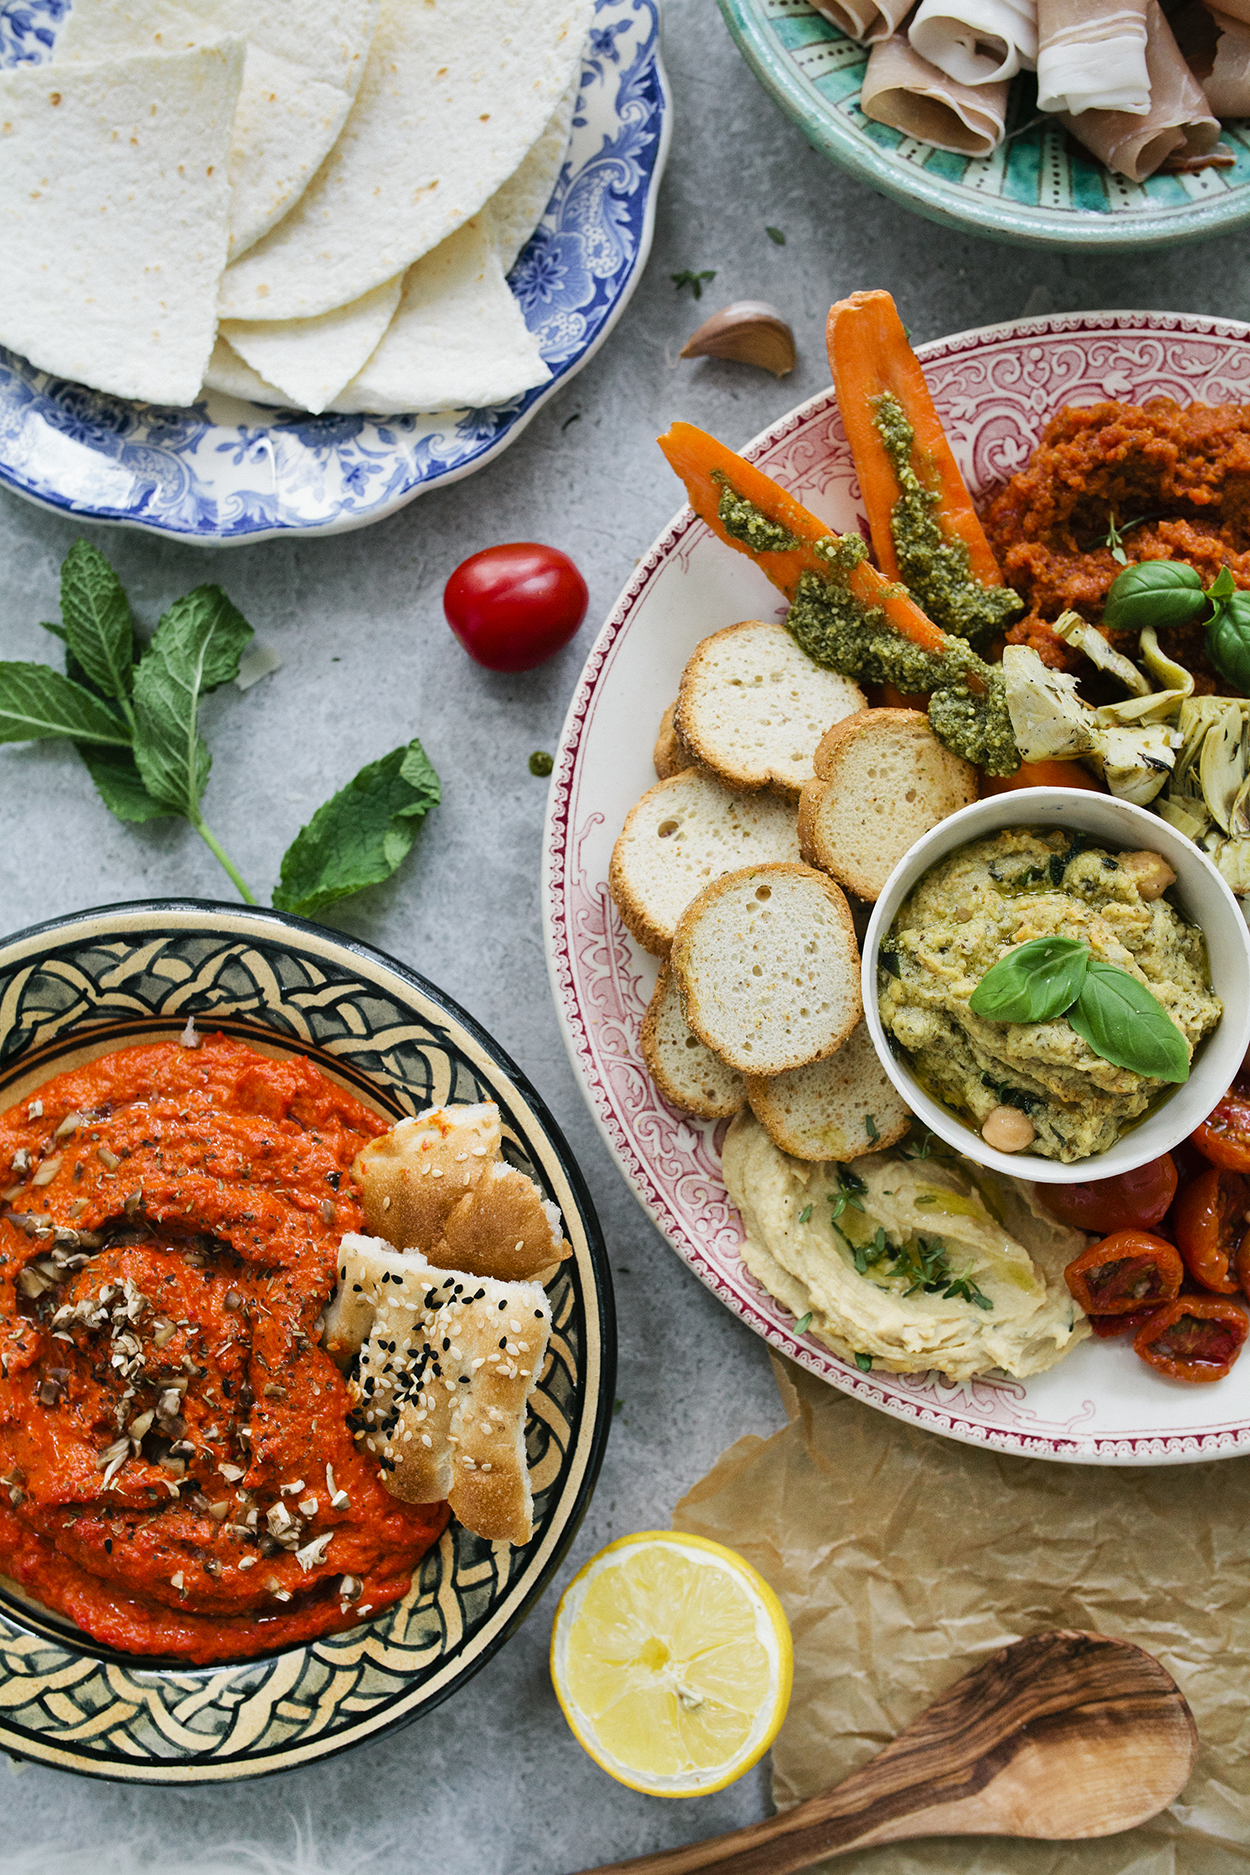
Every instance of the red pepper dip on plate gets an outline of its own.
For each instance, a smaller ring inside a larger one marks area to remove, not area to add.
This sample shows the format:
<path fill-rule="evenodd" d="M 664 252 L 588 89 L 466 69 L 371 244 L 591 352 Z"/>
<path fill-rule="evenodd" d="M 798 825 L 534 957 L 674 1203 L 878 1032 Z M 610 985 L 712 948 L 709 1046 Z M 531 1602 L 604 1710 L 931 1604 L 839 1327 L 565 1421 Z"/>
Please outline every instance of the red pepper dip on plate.
<path fill-rule="evenodd" d="M 123 1049 L 56 1077 L 0 1118 L 0 1570 L 97 1641 L 124 1651 L 208 1662 L 273 1650 L 348 1626 L 407 1592 L 415 1565 L 449 1521 L 446 1505 L 408 1505 L 385 1492 L 376 1460 L 356 1447 L 345 1382 L 319 1343 L 320 1317 L 335 1285 L 340 1234 L 364 1228 L 349 1169 L 357 1150 L 386 1124 L 301 1056 L 272 1059 L 220 1034 L 192 1047 L 173 1042 Z"/>

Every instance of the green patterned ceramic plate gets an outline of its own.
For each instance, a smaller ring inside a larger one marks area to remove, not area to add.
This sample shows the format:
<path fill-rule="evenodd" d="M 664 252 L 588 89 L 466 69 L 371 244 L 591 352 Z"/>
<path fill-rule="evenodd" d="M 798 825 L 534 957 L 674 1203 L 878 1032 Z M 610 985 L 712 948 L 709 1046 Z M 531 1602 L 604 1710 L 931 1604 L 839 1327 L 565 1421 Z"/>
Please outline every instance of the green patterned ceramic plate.
<path fill-rule="evenodd" d="M 549 1358 L 531 1405 L 527 1441 L 535 1492 L 535 1536 L 523 1549 L 482 1540 L 454 1523 L 422 1561 L 408 1596 L 366 1624 L 272 1656 L 204 1668 L 168 1667 L 101 1648 L 0 1579 L 0 1750 L 87 1775 L 144 1783 L 205 1783 L 290 1769 L 372 1738 L 426 1713 L 483 1665 L 522 1621 L 559 1565 L 590 1497 L 606 1440 L 615 1374 L 614 1314 L 607 1258 L 585 1184 L 545 1107 L 505 1055 L 475 1023 L 429 983 L 377 951 L 294 917 L 196 901 L 149 901 L 86 912 L 27 930 L 0 944 L 0 1110 L 14 1104 L 53 1074 L 114 1048 L 179 1033 L 189 1016 L 273 1053 L 299 1051 L 383 1114 L 399 1117 L 436 1102 L 494 1099 L 502 1110 L 506 1156 L 534 1176 L 560 1209 L 574 1253 L 550 1287 L 553 1319 Z"/>
<path fill-rule="evenodd" d="M 1225 124 L 1221 141 L 1237 156 L 1234 168 L 1156 177 L 1139 186 L 1113 175 L 1081 151 L 1051 119 L 1037 124 L 1035 80 L 1023 75 L 1013 83 L 1005 143 L 991 157 L 978 161 L 939 151 L 864 118 L 858 103 L 867 50 L 849 40 L 804 0 L 719 0 L 729 28 L 756 76 L 817 149 L 870 185 L 931 220 L 948 227 L 1018 243 L 1113 251 L 1171 245 L 1233 230 L 1250 221 L 1250 121 Z"/>

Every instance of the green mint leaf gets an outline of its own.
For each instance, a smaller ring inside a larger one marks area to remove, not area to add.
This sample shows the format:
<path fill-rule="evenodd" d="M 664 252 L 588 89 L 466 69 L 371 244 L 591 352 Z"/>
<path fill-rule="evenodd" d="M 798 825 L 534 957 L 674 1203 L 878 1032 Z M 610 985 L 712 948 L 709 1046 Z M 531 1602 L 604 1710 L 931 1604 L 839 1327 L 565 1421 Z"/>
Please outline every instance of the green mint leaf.
<path fill-rule="evenodd" d="M 150 795 L 167 809 L 199 825 L 199 806 L 211 767 L 211 757 L 197 726 L 200 697 L 235 677 L 242 652 L 253 635 L 251 627 L 218 586 L 202 586 L 173 604 L 163 618 L 134 676 L 133 702 L 136 719 L 135 753 L 142 782 Z"/>
<path fill-rule="evenodd" d="M 765 232 L 775 245 L 782 246 L 786 245 L 786 237 L 784 231 L 774 226 L 766 225 Z"/>
<path fill-rule="evenodd" d="M 862 1372 L 871 1372 L 873 1364 L 873 1357 L 869 1354 L 862 1352 L 856 1352 L 854 1357 L 857 1368 Z"/>
<path fill-rule="evenodd" d="M 101 552 L 81 538 L 73 543 L 61 569 L 61 604 L 65 643 L 90 684 L 105 696 L 120 701 L 128 710 L 134 675 L 134 626 L 129 603 L 117 574 Z"/>
<path fill-rule="evenodd" d="M 390 877 L 410 850 L 425 814 L 442 798 L 438 777 L 417 739 L 364 768 L 349 784 L 317 810 L 283 857 L 279 884 L 272 898 L 276 908 L 310 917 L 331 903 Z"/>
<path fill-rule="evenodd" d="M 54 636 L 64 643 L 68 642 L 66 630 L 61 624 L 43 621 L 39 627 Z"/>
<path fill-rule="evenodd" d="M 169 814 L 171 810 L 148 794 L 131 751 L 95 748 L 79 742 L 75 746 L 105 806 L 121 820 L 132 823 L 143 823 Z"/>
<path fill-rule="evenodd" d="M 106 704 L 83 686 L 40 662 L 0 662 L 0 743 L 42 739 L 61 736 L 102 746 L 129 749 L 131 732 Z"/>
<path fill-rule="evenodd" d="M 1183 624 L 1196 617 L 1204 609 L 1206 598 L 1199 574 L 1185 563 L 1172 561 L 1142 561 L 1120 573 L 1110 587 L 1104 609 L 1102 623 L 1109 628 L 1139 630 L 1150 625 L 1160 629 Z"/>
<path fill-rule="evenodd" d="M 806 1332 L 810 1326 L 812 1319 L 812 1312 L 809 1310 L 797 1319 L 795 1323 L 795 1334 L 802 1334 Z"/>
<path fill-rule="evenodd" d="M 1079 994 L 1085 976 L 1089 955 L 1086 945 L 1078 940 L 1054 936 L 1031 940 L 1000 959 L 977 984 L 968 1003 L 973 1013 L 989 1021 L 1020 1023 L 1047 1021 L 1063 1013 Z"/>
<path fill-rule="evenodd" d="M 1113 1064 L 1150 1078 L 1170 1082 L 1184 1082 L 1189 1076 L 1189 1050 L 1184 1036 L 1154 995 L 1132 975 L 1116 966 L 1091 957 L 1081 991 L 1067 1016 L 1070 1025 L 1096 1053 Z"/>

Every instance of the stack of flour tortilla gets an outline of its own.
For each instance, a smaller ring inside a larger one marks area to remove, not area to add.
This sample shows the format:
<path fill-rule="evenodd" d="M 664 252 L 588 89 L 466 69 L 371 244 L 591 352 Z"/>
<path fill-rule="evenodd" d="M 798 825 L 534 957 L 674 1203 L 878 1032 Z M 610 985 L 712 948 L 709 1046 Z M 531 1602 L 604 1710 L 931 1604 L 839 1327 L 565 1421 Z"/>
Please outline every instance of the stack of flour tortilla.
<path fill-rule="evenodd" d="M 123 397 L 187 406 L 206 388 L 308 412 L 431 412 L 507 401 L 550 377 L 505 276 L 546 209 L 566 151 L 592 0 L 74 0 L 50 63 L 0 73 L 0 342 L 44 370 Z"/>

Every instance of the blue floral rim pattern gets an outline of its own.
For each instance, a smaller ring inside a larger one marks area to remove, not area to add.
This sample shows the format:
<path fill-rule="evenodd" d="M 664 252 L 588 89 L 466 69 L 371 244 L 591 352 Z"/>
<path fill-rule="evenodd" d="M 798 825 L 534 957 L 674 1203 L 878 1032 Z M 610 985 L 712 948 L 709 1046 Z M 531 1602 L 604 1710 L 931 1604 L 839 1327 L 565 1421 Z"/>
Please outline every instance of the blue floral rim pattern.
<path fill-rule="evenodd" d="M 669 137 L 669 98 L 659 55 L 658 0 L 596 0 L 566 162 L 542 221 L 511 271 L 510 283 L 552 374 L 550 381 L 507 403 L 479 410 L 380 418 L 276 412 L 216 396 L 183 410 L 130 403 L 45 374 L 0 346 L 0 484 L 52 510 L 211 544 L 250 542 L 292 533 L 315 535 L 348 530 L 383 519 L 424 491 L 474 472 L 508 445 L 549 397 L 594 354 L 624 309 L 647 258 Z M 48 60 L 69 0 L 0 0 L 0 68 Z"/>
<path fill-rule="evenodd" d="M 847 38 L 807 0 L 718 0 L 730 32 L 759 81 L 815 147 L 861 181 L 942 226 L 1018 244 L 1118 251 L 1167 246 L 1229 232 L 1250 222 L 1250 123 L 1225 124 L 1220 141 L 1236 158 L 1232 167 L 1186 175 L 1158 174 L 1139 185 L 1111 173 L 1086 154 L 1053 118 L 1038 118 L 1034 80 L 1024 75 L 1012 83 L 1005 142 L 986 159 L 974 159 L 939 150 L 864 117 L 858 102 L 868 50 Z"/>

